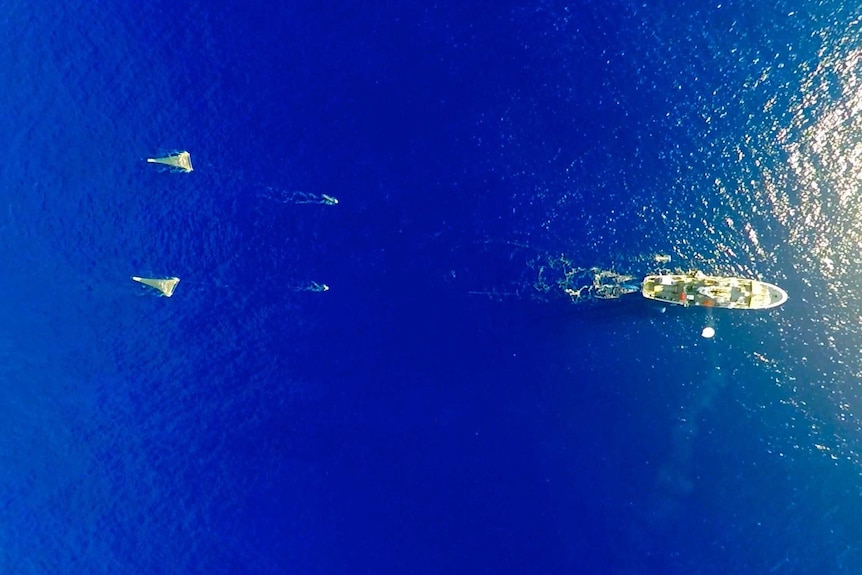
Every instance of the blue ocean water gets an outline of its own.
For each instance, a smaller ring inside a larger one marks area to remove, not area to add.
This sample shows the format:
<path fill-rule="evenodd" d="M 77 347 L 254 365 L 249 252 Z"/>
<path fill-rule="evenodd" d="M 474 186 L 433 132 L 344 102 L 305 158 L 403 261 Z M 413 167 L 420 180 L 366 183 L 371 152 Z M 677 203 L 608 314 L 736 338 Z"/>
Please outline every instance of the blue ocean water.
<path fill-rule="evenodd" d="M 828 0 L 801 9 L 789 2 L 514 2 L 401 5 L 157 2 L 11 3 L 4 13 L 0 128 L 7 156 L 1 168 L 0 241 L 4 242 L 0 391 L 0 571 L 11 573 L 854 573 L 858 570 L 862 482 L 860 275 L 862 148 L 860 7 Z M 574 302 L 555 284 L 564 265 L 641 275 L 655 269 L 658 252 L 672 255 L 671 266 L 755 277 L 786 287 L 791 299 L 781 309 L 755 314 L 656 309 L 634 295 L 615 301 Z M 144 158 L 189 149 L 195 169 L 187 174 L 157 169 Z M 133 275 L 182 278 L 172 299 L 163 298 L 128 279 Z M 336 206 L 295 202 L 324 194 L 339 198 Z M 698 335 L 707 323 L 717 329 L 713 341 Z"/>

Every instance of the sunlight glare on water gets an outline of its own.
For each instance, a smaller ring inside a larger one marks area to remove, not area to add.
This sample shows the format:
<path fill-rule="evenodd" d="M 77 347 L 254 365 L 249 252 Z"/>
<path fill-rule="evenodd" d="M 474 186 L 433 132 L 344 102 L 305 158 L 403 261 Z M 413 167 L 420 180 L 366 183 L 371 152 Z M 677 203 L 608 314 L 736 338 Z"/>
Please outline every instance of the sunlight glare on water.
<path fill-rule="evenodd" d="M 787 423 L 807 438 L 797 448 L 855 462 L 862 470 L 862 430 L 852 416 L 862 411 L 862 308 L 858 297 L 862 289 L 862 90 L 862 20 L 839 3 L 823 3 L 817 12 L 806 15 L 776 6 L 767 13 L 733 13 L 719 7 L 705 8 L 688 20 L 690 34 L 675 34 L 683 24 L 658 11 L 634 7 L 619 16 L 640 41 L 620 36 L 617 48 L 603 51 L 601 65 L 619 64 L 605 73 L 612 93 L 619 78 L 638 77 L 640 100 L 620 98 L 594 104 L 610 115 L 618 104 L 632 120 L 625 137 L 598 130 L 586 151 L 579 153 L 546 146 L 542 194 L 514 167 L 526 164 L 529 134 L 509 134 L 496 153 L 517 158 L 508 178 L 523 190 L 519 211 L 542 209 L 549 223 L 543 229 L 563 246 L 580 238 L 598 254 L 613 257 L 617 250 L 669 250 L 678 266 L 757 278 L 786 288 L 791 301 L 775 312 L 725 319 L 737 323 L 735 337 L 727 338 L 764 374 L 762 381 L 739 381 L 747 410 L 789 414 Z M 556 87 L 558 99 L 583 103 L 586 97 L 562 73 Z M 592 206 L 588 219 L 578 216 L 580 202 Z M 566 129 L 575 134 L 587 124 L 582 119 Z M 501 117 L 526 104 L 514 97 L 512 106 Z M 634 229 L 626 214 L 634 214 L 642 222 Z M 560 29 L 576 36 L 577 31 L 561 21 Z M 636 109 L 635 105 L 652 101 L 650 108 Z M 796 441 L 785 436 L 772 443 Z"/>
<path fill-rule="evenodd" d="M 764 108 L 776 118 L 774 124 L 749 137 L 737 151 L 750 169 L 732 184 L 718 186 L 724 201 L 737 209 L 732 219 L 743 223 L 749 253 L 759 261 L 776 260 L 794 272 L 788 279 L 793 303 L 773 319 L 782 335 L 780 361 L 775 361 L 771 353 L 751 355 L 753 359 L 775 373 L 775 382 L 789 394 L 784 401 L 794 406 L 808 422 L 810 444 L 803 448 L 829 454 L 834 459 L 850 459 L 862 467 L 862 430 L 852 417 L 862 409 L 862 361 L 858 358 L 862 335 L 862 309 L 858 297 L 862 287 L 862 194 L 862 91 L 862 31 L 856 19 L 843 32 L 823 31 L 817 36 L 821 46 L 816 59 L 799 64 L 801 83 L 787 88 L 791 95 L 786 110 Z M 773 239 L 764 247 L 757 239 L 760 229 Z M 766 105 L 775 107 L 775 97 Z"/>

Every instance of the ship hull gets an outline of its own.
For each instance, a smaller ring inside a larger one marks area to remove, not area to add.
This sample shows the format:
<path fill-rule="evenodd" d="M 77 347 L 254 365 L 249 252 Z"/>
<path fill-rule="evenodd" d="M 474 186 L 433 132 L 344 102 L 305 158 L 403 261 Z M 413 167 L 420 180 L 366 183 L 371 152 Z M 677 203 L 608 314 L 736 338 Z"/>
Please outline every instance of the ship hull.
<path fill-rule="evenodd" d="M 642 283 L 641 292 L 645 298 L 673 305 L 709 307 L 731 309 L 768 309 L 780 306 L 788 299 L 787 293 L 777 286 L 756 280 L 733 277 L 709 276 L 699 272 L 683 274 L 664 274 L 647 276 Z"/>

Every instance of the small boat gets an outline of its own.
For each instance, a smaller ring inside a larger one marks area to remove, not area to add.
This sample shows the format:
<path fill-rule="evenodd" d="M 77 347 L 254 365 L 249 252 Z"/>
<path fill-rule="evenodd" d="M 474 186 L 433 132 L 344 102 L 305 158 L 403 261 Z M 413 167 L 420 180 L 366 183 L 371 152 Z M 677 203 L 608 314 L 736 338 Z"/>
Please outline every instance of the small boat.
<path fill-rule="evenodd" d="M 756 280 L 733 277 L 709 276 L 698 270 L 683 274 L 664 274 L 647 276 L 642 282 L 641 293 L 645 298 L 670 304 L 686 306 L 697 306 L 734 309 L 769 309 L 782 305 L 788 298 L 788 294 L 782 289 L 772 284 Z"/>
<path fill-rule="evenodd" d="M 189 151 L 184 151 L 162 157 L 152 158 L 147 158 L 147 163 L 152 163 L 165 165 L 187 173 L 193 171 L 190 155 Z"/>

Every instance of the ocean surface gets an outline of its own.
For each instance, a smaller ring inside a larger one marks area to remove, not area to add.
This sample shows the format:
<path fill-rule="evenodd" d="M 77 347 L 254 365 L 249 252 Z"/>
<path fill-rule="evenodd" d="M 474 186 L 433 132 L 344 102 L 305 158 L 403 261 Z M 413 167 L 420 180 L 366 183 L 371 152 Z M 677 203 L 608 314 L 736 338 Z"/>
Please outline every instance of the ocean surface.
<path fill-rule="evenodd" d="M 862 562 L 862 194 L 862 6 L 842 1 L 689 0 L 383 3 L 353 2 L 28 2 L 9 0 L 2 18 L 0 114 L 0 246 L 0 572 L 20 574 L 375 574 L 578 573 L 638 575 L 858 573 Z M 599 270 L 640 276 L 662 267 L 755 277 L 782 286 L 791 297 L 782 308 L 761 312 L 660 308 L 634 294 L 610 301 L 571 298 L 561 289 Z M 183 174 L 145 160 L 189 150 L 195 171 Z M 132 276 L 181 279 L 171 299 L 130 280 Z M 715 327 L 715 339 L 700 338 L 703 326 Z"/>

